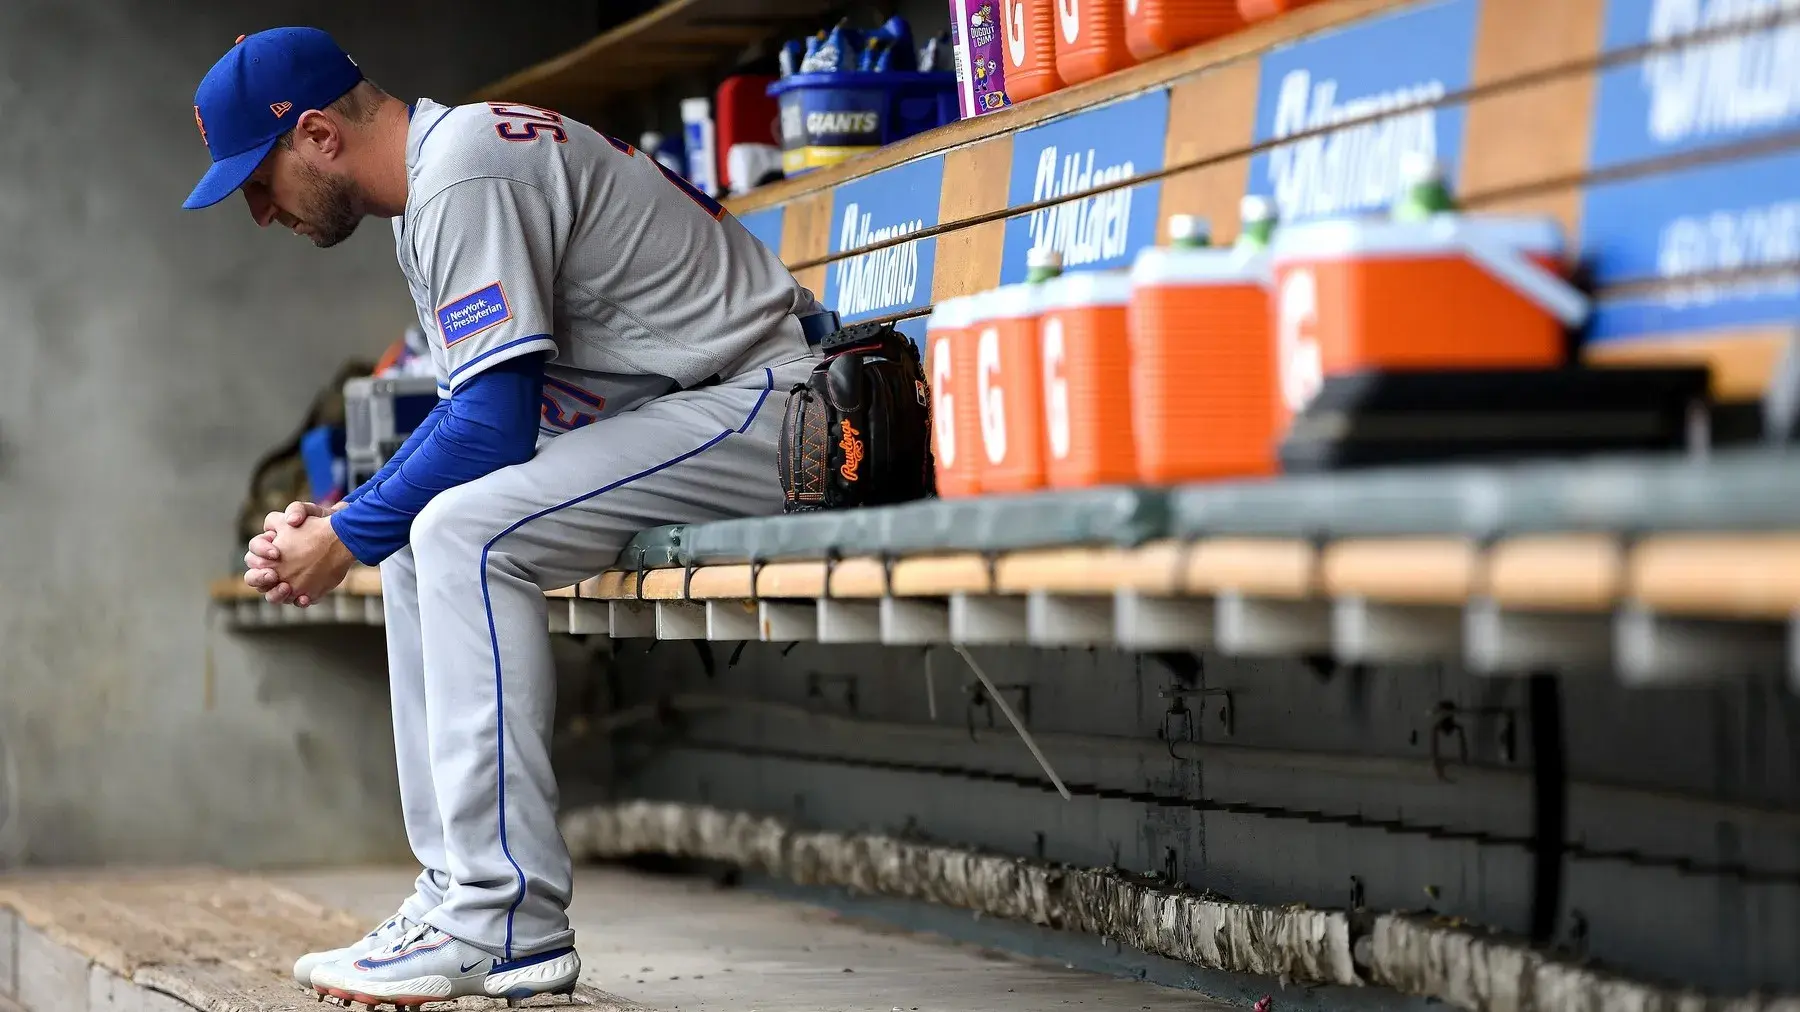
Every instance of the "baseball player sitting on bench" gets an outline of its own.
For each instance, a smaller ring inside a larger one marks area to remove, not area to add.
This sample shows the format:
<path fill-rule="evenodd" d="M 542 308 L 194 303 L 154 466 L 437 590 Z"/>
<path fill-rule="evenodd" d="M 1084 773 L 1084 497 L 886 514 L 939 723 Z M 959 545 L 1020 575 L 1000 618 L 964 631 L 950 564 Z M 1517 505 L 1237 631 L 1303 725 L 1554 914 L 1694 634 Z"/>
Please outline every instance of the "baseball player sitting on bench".
<path fill-rule="evenodd" d="M 447 107 L 424 99 L 408 104 L 381 92 L 323 31 L 287 27 L 241 38 L 199 84 L 194 111 L 213 163 L 184 205 L 205 208 L 241 190 L 258 225 L 280 224 L 326 248 L 347 239 L 366 215 L 392 218 L 400 268 L 430 339 L 440 402 L 383 470 L 332 510 L 298 502 L 249 544 L 245 581 L 272 601 L 309 605 L 338 585 L 354 561 L 381 566 L 399 783 L 407 837 L 424 870 L 395 916 L 347 948 L 302 956 L 293 972 L 303 984 L 347 1000 L 408 1006 L 472 994 L 516 999 L 574 988 L 580 968 L 567 915 L 572 869 L 556 820 L 558 795 L 549 757 L 555 687 L 543 592 L 602 572 L 634 533 L 655 525 L 777 512 L 781 504 L 776 461 L 784 393 L 814 366 L 806 335 L 830 317 L 774 256 L 720 205 L 631 146 L 550 111 L 509 102 Z"/>

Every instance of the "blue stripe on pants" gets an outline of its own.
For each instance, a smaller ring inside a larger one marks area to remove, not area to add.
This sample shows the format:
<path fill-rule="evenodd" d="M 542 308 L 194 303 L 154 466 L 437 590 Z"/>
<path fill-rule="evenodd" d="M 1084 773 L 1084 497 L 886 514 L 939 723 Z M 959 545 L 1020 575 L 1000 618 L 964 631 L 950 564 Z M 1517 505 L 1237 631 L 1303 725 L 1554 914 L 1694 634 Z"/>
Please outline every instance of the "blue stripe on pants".
<path fill-rule="evenodd" d="M 497 754 L 499 837 L 502 849 L 517 878 L 517 895 L 508 909 L 504 959 L 511 961 L 514 917 L 526 894 L 525 876 L 510 851 L 507 837 L 504 752 L 505 747 L 503 681 L 496 625 L 488 583 L 488 560 L 491 549 L 502 539 L 532 521 L 630 484 L 699 455 L 732 435 L 745 433 L 757 416 L 773 387 L 773 370 L 765 368 L 765 386 L 742 425 L 734 430 L 725 430 L 694 449 L 588 493 L 534 513 L 516 522 L 493 537 L 484 547 L 480 558 L 482 591 L 494 659 L 497 712 Z"/>

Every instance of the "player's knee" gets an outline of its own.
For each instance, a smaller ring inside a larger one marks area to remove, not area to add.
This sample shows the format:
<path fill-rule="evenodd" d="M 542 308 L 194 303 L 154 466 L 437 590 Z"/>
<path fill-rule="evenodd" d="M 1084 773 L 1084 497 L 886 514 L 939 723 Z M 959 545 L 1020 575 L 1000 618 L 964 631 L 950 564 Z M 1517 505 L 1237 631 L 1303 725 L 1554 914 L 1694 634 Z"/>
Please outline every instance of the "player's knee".
<path fill-rule="evenodd" d="M 481 510 L 478 492 L 465 485 L 448 489 L 434 496 L 413 521 L 409 540 L 415 554 L 422 559 L 479 550 L 493 534 L 488 529 L 492 524 Z"/>

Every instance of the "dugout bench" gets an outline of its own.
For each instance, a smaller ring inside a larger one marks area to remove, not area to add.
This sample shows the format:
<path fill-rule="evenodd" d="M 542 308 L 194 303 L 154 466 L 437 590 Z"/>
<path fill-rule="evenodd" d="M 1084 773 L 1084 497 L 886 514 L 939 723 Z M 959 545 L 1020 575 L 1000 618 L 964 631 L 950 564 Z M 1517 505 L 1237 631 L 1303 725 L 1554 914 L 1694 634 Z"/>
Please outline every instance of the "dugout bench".
<path fill-rule="evenodd" d="M 1646 457 L 1515 465 L 1393 469 L 1159 490 L 1125 488 L 917 503 L 887 508 L 742 520 L 644 531 L 623 553 L 617 568 L 546 596 L 552 631 L 632 638 L 1209 650 L 1252 656 L 1306 656 L 1353 664 L 1440 660 L 1492 674 L 1615 672 L 1629 684 L 1671 684 L 1783 671 L 1800 685 L 1800 452 L 1740 450 L 1705 459 Z M 213 594 L 236 627 L 380 621 L 378 573 L 362 570 L 311 610 L 267 605 L 235 579 L 220 579 Z"/>

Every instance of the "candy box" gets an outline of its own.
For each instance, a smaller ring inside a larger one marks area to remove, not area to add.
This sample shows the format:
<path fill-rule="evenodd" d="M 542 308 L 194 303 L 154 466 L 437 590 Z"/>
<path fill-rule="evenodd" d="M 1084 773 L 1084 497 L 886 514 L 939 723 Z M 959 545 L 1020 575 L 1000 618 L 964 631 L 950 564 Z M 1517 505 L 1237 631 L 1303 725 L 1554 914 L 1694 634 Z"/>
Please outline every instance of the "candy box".
<path fill-rule="evenodd" d="M 1005 60 L 1003 31 L 998 19 L 1002 0 L 951 0 L 950 21 L 953 44 L 955 49 L 959 104 L 962 118 L 968 118 L 1009 106 L 1010 102 L 1005 84 Z"/>

